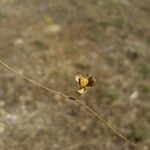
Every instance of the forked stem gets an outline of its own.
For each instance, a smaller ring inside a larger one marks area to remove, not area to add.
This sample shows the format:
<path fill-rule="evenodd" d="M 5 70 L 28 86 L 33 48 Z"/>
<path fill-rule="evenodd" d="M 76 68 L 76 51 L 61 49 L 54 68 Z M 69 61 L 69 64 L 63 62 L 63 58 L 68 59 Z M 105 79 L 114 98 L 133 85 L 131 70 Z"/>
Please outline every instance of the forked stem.
<path fill-rule="evenodd" d="M 10 70 L 22 78 L 23 78 L 28 81 L 31 82 L 31 83 L 36 85 L 52 93 L 59 95 L 63 97 L 71 100 L 76 101 L 81 105 L 87 109 L 89 111 L 95 116 L 109 128 L 118 136 L 125 141 L 131 144 L 132 146 L 137 147 L 137 145 L 128 139 L 123 135 L 117 131 L 110 125 L 98 114 L 92 109 L 87 105 L 81 101 L 80 100 L 79 98 L 76 98 L 69 96 L 57 91 L 50 88 L 40 83 L 35 81 L 28 77 L 24 75 L 23 75 L 15 70 L 11 67 L 5 63 L 1 60 L 0 59 L 0 64 L 1 64 L 7 68 L 9 70 Z"/>

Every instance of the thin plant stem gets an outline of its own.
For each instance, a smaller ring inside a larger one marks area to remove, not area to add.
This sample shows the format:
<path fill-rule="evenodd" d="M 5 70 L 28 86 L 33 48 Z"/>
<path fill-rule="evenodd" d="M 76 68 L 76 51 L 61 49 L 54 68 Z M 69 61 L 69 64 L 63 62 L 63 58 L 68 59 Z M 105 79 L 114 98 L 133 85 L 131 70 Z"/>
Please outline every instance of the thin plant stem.
<path fill-rule="evenodd" d="M 5 63 L 0 59 L 0 64 L 2 65 L 9 70 L 10 70 L 22 78 L 23 78 L 28 81 L 35 85 L 36 85 L 50 92 L 61 96 L 67 99 L 69 99 L 77 102 L 85 108 L 95 116 L 109 128 L 110 128 L 113 133 L 118 136 L 122 139 L 130 144 L 135 147 L 137 147 L 137 144 L 134 143 L 127 138 L 116 130 L 103 119 L 103 117 L 102 117 L 91 108 L 80 100 L 79 98 L 75 98 L 62 93 L 52 89 L 32 79 L 24 75 L 23 75 L 17 71 L 15 70 L 11 67 Z"/>
<path fill-rule="evenodd" d="M 125 141 L 129 143 L 135 147 L 137 146 L 137 145 L 128 139 L 123 135 L 121 134 L 110 125 L 98 114 L 92 109 L 87 105 L 78 99 L 76 99 L 78 102 L 79 103 L 94 115 L 102 122 L 109 128 L 113 131 L 114 134 L 118 136 Z"/>

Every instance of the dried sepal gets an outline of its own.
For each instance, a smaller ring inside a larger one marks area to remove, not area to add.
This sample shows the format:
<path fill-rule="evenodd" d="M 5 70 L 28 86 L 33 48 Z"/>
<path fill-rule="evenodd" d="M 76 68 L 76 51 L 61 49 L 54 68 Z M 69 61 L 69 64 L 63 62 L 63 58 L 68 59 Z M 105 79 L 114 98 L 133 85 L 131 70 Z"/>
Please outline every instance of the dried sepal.
<path fill-rule="evenodd" d="M 80 81 L 80 79 L 82 75 L 78 72 L 75 76 L 75 80 L 79 83 Z"/>
<path fill-rule="evenodd" d="M 88 90 L 85 88 L 81 88 L 75 92 L 78 93 L 76 94 L 82 95 Z"/>

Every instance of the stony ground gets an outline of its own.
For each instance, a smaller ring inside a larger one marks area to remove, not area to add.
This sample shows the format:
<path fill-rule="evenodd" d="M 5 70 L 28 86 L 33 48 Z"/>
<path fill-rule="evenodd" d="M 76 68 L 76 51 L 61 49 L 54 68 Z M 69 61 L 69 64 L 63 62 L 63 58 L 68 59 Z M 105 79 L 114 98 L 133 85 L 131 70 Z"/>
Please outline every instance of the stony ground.
<path fill-rule="evenodd" d="M 0 0 L 0 58 L 19 72 L 24 74 L 41 83 L 66 94 L 72 95 L 77 87 L 74 78 L 75 72 L 92 73 L 97 81 L 95 87 L 90 90 L 84 95 L 82 100 L 104 117 L 110 124 L 127 137 L 139 145 L 140 150 L 148 150 L 150 146 L 150 61 L 150 23 L 149 19 L 150 11 L 150 0 L 55 0 Z M 85 109 L 78 104 L 68 101 L 61 97 L 47 92 L 18 77 L 14 74 L 0 65 L 0 149 L 3 150 L 127 150 L 134 149 L 128 144 L 120 139 L 115 137 L 110 130 Z"/>

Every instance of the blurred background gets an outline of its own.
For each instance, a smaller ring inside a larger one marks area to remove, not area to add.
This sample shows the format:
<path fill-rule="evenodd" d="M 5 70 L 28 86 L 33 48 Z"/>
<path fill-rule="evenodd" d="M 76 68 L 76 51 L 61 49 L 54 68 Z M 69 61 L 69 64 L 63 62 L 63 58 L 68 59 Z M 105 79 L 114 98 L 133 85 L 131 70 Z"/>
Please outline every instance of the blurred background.
<path fill-rule="evenodd" d="M 150 0 L 47 0 L 0 0 L 0 58 L 5 62 L 21 73 L 54 89 L 69 95 L 72 95 L 77 88 L 77 84 L 74 80 L 75 72 L 88 73 L 94 75 L 97 81 L 95 87 L 91 89 L 83 96 L 82 101 L 83 101 L 101 115 L 115 128 L 128 138 L 138 144 L 141 150 L 148 150 L 150 147 L 150 48 L 150 22 L 149 18 L 150 14 Z M 115 137 L 108 128 L 84 108 L 57 95 L 52 94 L 20 78 L 0 65 L 0 149 L 3 150 L 127 150 L 134 149 L 130 145 L 119 138 Z"/>

